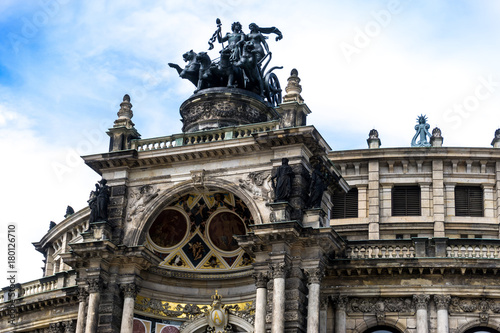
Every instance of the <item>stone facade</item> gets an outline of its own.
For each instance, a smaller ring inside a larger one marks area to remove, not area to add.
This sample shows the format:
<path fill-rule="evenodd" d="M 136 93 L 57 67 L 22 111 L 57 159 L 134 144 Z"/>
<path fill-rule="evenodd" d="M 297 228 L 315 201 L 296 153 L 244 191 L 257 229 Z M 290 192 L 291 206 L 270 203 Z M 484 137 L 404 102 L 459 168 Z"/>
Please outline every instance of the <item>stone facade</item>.
<path fill-rule="evenodd" d="M 382 148 L 377 130 L 369 131 L 368 149 L 333 152 L 315 128 L 306 124 L 306 116 L 311 112 L 302 99 L 298 73 L 293 70 L 283 103 L 274 108 L 237 89 L 205 91 L 191 97 L 181 108 L 185 129 L 183 133 L 155 139 L 141 139 L 133 124 L 130 97 L 125 96 L 110 135 L 110 152 L 83 157 L 87 165 L 108 181 L 110 192 L 106 221 L 89 221 L 90 208 L 83 208 L 52 228 L 34 247 L 46 256 L 44 278 L 4 288 L 0 304 L 0 332 L 200 332 L 313 333 L 425 332 L 446 333 L 497 332 L 500 324 L 500 288 L 497 275 L 500 261 L 499 217 L 500 213 L 500 161 L 496 148 L 442 148 L 442 134 L 436 130 L 431 147 Z M 273 181 L 285 157 L 293 173 L 289 200 L 276 202 Z M 312 170 L 319 170 L 326 186 L 319 208 L 308 206 Z M 237 113 L 252 109 L 258 110 L 243 119 Z"/>

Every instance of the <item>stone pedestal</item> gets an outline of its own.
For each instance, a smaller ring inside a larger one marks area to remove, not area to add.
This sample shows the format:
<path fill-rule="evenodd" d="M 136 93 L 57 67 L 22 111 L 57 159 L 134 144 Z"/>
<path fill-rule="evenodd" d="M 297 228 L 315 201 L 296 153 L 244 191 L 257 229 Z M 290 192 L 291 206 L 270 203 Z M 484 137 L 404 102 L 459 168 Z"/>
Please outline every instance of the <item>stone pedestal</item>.
<path fill-rule="evenodd" d="M 313 208 L 305 210 L 304 209 L 303 222 L 304 223 L 302 223 L 304 227 L 311 227 L 316 228 L 325 227 L 326 225 L 326 215 L 327 215 L 323 210 L 322 208 Z"/>
<path fill-rule="evenodd" d="M 182 132 L 186 133 L 219 128 L 264 122 L 280 118 L 275 110 L 258 95 L 246 90 L 235 88 L 208 88 L 200 91 L 189 98 L 181 105 L 180 109 L 183 125 Z"/>
<path fill-rule="evenodd" d="M 271 210 L 271 213 L 270 218 L 271 222 L 281 222 L 290 221 L 292 209 L 293 209 L 291 205 L 287 202 L 276 202 L 274 203 L 269 203 L 269 206 Z"/>

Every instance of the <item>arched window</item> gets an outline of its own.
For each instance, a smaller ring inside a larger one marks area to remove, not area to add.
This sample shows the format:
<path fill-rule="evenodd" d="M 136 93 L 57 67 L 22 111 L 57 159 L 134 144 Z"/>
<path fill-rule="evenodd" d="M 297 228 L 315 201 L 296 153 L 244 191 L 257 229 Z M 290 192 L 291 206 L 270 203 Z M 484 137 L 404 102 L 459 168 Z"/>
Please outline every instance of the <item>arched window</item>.
<path fill-rule="evenodd" d="M 366 331 L 363 333 L 401 333 L 400 331 L 394 328 L 387 326 L 377 326 Z"/>
<path fill-rule="evenodd" d="M 475 327 L 477 328 L 472 328 L 466 331 L 465 333 L 499 333 L 497 330 L 485 327 Z"/>

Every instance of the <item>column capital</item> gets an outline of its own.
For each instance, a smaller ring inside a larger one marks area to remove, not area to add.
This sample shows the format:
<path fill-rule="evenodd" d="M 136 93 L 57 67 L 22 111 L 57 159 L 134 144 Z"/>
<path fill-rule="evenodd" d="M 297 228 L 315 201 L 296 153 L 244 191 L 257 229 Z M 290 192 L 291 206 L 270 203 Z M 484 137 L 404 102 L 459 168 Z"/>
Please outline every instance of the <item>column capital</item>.
<path fill-rule="evenodd" d="M 412 296 L 415 303 L 416 309 L 422 309 L 427 310 L 427 308 L 430 298 L 430 296 L 426 294 L 417 294 Z"/>
<path fill-rule="evenodd" d="M 270 268 L 272 273 L 272 277 L 273 279 L 280 278 L 285 278 L 288 271 L 288 269 L 287 265 L 283 262 L 280 263 L 270 264 Z"/>
<path fill-rule="evenodd" d="M 322 267 L 318 267 L 316 268 L 310 268 L 304 269 L 305 274 L 307 278 L 308 284 L 308 285 L 313 284 L 320 284 L 322 279 L 324 276 L 324 271 Z"/>
<path fill-rule="evenodd" d="M 121 283 L 120 288 L 124 294 L 125 298 L 135 298 L 136 297 L 140 289 L 141 288 L 134 283 L 125 283 L 127 284 L 122 284 Z"/>
<path fill-rule="evenodd" d="M 256 288 L 267 288 L 267 283 L 269 279 L 269 272 L 265 271 L 263 272 L 256 272 L 252 275 L 254 276 Z"/>
<path fill-rule="evenodd" d="M 83 302 L 87 299 L 88 295 L 88 291 L 83 287 L 79 287 L 77 293 L 77 295 L 79 302 Z"/>
<path fill-rule="evenodd" d="M 103 285 L 102 279 L 99 277 L 93 277 L 91 278 L 87 278 L 86 281 L 89 287 L 88 288 L 89 293 L 98 293 L 102 291 Z"/>
<path fill-rule="evenodd" d="M 448 310 L 449 305 L 451 300 L 451 296 L 449 295 L 434 295 L 434 301 L 438 310 Z"/>
<path fill-rule="evenodd" d="M 348 298 L 348 296 L 344 295 L 339 295 L 335 296 L 332 296 L 331 299 L 335 306 L 335 309 L 340 310 L 344 310 L 344 312 L 347 308 Z"/>

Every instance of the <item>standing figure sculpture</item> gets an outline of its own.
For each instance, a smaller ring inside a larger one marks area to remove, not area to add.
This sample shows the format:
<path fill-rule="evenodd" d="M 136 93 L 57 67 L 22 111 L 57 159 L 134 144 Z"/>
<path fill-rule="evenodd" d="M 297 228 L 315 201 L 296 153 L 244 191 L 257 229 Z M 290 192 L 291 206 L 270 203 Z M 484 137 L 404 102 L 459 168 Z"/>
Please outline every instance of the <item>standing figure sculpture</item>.
<path fill-rule="evenodd" d="M 276 173 L 272 178 L 272 183 L 275 195 L 275 199 L 274 202 L 289 201 L 291 195 L 292 189 L 292 182 L 294 175 L 292 168 L 288 164 L 289 160 L 286 158 L 282 158 L 282 165 L 277 169 Z"/>
<path fill-rule="evenodd" d="M 101 179 L 95 186 L 95 190 L 91 191 L 88 203 L 91 211 L 90 215 L 89 222 L 107 221 L 108 217 L 107 213 L 109 201 L 110 193 L 110 189 L 105 179 Z"/>
<path fill-rule="evenodd" d="M 321 172 L 321 164 L 319 163 L 314 166 L 314 168 L 311 177 L 311 181 L 309 190 L 310 192 L 309 200 L 308 204 L 309 208 L 319 208 L 321 205 L 323 194 L 326 189 L 326 185 L 324 181 L 323 176 Z"/>
<path fill-rule="evenodd" d="M 412 147 L 430 147 L 431 145 L 427 140 L 427 136 L 431 137 L 431 135 L 428 130 L 431 126 L 426 122 L 428 118 L 424 115 L 420 115 L 417 119 L 417 123 L 418 123 L 415 127 L 416 133 L 413 138 L 411 144 Z M 418 141 L 416 140 L 420 137 Z"/>
<path fill-rule="evenodd" d="M 240 51 L 239 42 L 244 40 L 245 36 L 242 30 L 242 25 L 238 22 L 234 22 L 231 26 L 232 33 L 226 33 L 226 36 L 222 37 L 219 33 L 217 36 L 218 42 L 222 44 L 223 50 L 226 49 L 232 50 L 231 51 L 230 61 L 235 61 L 239 60 L 240 55 Z M 225 48 L 223 43 L 227 41 L 228 44 Z"/>

